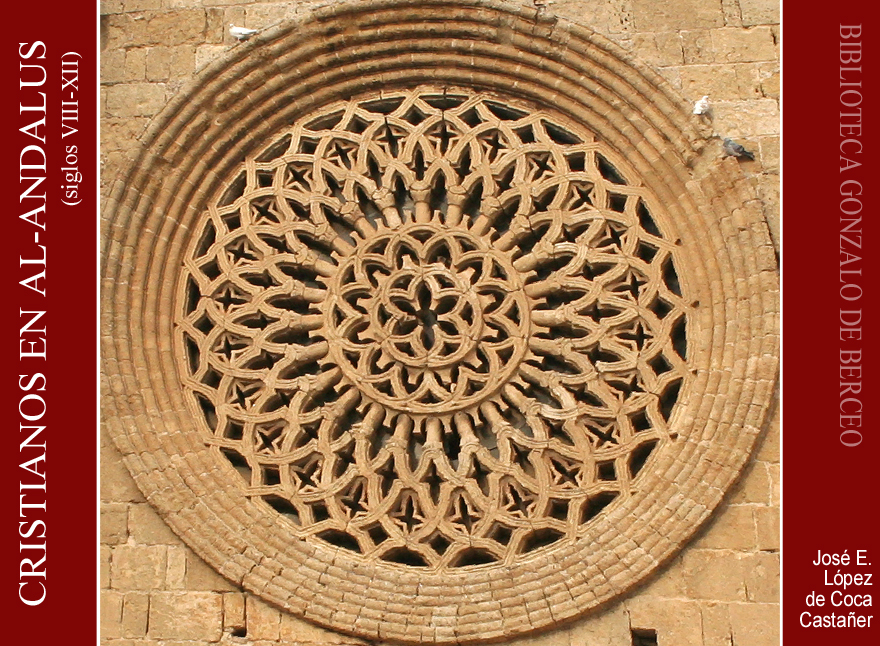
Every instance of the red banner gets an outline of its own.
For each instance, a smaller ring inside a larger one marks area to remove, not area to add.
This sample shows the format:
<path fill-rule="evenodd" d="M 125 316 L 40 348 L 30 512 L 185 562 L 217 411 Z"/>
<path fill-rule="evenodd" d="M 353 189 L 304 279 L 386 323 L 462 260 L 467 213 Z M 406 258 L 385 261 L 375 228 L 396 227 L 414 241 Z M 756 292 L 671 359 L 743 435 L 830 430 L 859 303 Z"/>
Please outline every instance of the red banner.
<path fill-rule="evenodd" d="M 880 444 L 875 372 L 868 367 L 878 355 L 878 256 L 871 241 L 878 235 L 875 214 L 880 204 L 877 191 L 878 138 L 871 119 L 880 117 L 875 86 L 880 71 L 870 43 L 880 28 L 873 5 L 865 1 L 822 6 L 821 19 L 802 2 L 784 2 L 783 103 L 783 597 L 782 625 L 784 643 L 804 645 L 880 643 L 880 629 L 871 604 L 880 555 L 875 520 L 878 485 L 874 478 Z"/>
<path fill-rule="evenodd" d="M 10 416 L 6 436 L 11 439 L 3 474 L 5 533 L 3 595 L 8 643 L 96 643 L 97 536 L 96 527 L 96 350 L 96 245 L 97 209 L 96 118 L 97 58 L 95 5 L 64 5 L 64 11 L 22 3 L 11 5 L 2 63 L 6 94 L 0 127 L 7 129 L 3 157 L 6 217 L 10 223 L 6 278 L 12 302 L 7 306 L 5 409 Z"/>

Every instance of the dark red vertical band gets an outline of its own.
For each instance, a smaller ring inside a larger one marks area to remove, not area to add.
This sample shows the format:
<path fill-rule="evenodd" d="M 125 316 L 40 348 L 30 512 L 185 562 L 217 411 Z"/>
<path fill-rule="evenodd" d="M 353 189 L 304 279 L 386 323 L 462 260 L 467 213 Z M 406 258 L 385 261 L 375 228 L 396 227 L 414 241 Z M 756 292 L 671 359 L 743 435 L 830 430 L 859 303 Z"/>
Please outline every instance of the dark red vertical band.
<path fill-rule="evenodd" d="M 6 642 L 19 644 L 96 643 L 97 538 L 96 533 L 96 231 L 97 227 L 96 6 L 92 3 L 24 3 L 7 6 L 5 42 L 0 50 L 4 144 L 0 149 L 5 225 L 5 292 L 9 297 L 3 322 L 3 405 L 6 442 L 2 472 L 2 567 L 0 573 Z"/>
<path fill-rule="evenodd" d="M 805 646 L 835 644 L 880 643 L 880 619 L 874 609 L 880 560 L 880 531 L 877 526 L 878 458 L 880 451 L 880 394 L 876 366 L 880 356 L 880 228 L 876 225 L 880 212 L 880 108 L 877 104 L 880 62 L 877 52 L 880 24 L 873 4 L 865 0 L 821 5 L 821 12 L 793 0 L 784 3 L 783 80 L 783 642 Z"/>

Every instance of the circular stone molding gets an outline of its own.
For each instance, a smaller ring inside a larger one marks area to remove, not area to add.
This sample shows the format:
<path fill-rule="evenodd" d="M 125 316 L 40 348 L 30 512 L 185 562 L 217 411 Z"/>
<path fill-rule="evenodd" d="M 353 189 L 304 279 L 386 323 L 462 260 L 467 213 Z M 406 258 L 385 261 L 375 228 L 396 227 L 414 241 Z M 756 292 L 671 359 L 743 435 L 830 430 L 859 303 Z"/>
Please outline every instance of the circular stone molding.
<path fill-rule="evenodd" d="M 706 519 L 747 461 L 768 409 L 776 377 L 778 288 L 774 252 L 753 191 L 733 160 L 711 161 L 686 107 L 657 75 L 631 62 L 619 48 L 581 27 L 508 4 L 405 0 L 333 7 L 260 34 L 205 71 L 155 120 L 127 177 L 114 187 L 104 239 L 104 420 L 142 491 L 184 541 L 226 577 L 274 604 L 331 628 L 368 638 L 410 642 L 458 643 L 497 639 L 556 624 L 611 600 L 636 585 L 676 552 Z"/>

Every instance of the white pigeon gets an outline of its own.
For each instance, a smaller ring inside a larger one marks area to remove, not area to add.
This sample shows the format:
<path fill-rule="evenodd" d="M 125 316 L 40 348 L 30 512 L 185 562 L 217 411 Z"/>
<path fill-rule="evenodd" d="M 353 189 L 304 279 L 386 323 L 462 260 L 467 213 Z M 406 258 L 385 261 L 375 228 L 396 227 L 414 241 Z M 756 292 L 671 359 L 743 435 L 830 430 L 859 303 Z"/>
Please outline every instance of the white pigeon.
<path fill-rule="evenodd" d="M 230 22 L 229 32 L 233 37 L 240 41 L 248 40 L 252 35 L 256 34 L 258 30 L 241 27 L 239 27 L 231 23 Z"/>
<path fill-rule="evenodd" d="M 693 109 L 693 115 L 703 115 L 708 113 L 710 108 L 709 97 L 708 95 L 704 95 L 702 98 L 695 102 Z"/>

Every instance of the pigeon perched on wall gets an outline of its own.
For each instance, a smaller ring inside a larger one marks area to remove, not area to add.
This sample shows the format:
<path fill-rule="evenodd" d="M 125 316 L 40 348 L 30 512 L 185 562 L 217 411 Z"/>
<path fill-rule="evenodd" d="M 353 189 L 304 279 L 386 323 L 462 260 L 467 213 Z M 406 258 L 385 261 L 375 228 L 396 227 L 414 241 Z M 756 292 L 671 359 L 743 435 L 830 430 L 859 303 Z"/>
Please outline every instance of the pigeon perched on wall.
<path fill-rule="evenodd" d="M 230 25 L 229 32 L 233 37 L 240 41 L 248 40 L 252 35 L 256 34 L 258 30 L 239 27 L 231 23 Z"/>
<path fill-rule="evenodd" d="M 748 151 L 741 145 L 726 137 L 723 141 L 723 148 L 725 155 L 741 159 L 754 160 L 754 155 L 752 152 Z"/>
<path fill-rule="evenodd" d="M 709 96 L 705 94 L 702 98 L 695 102 L 693 109 L 693 115 L 703 115 L 708 114 L 710 109 Z"/>

